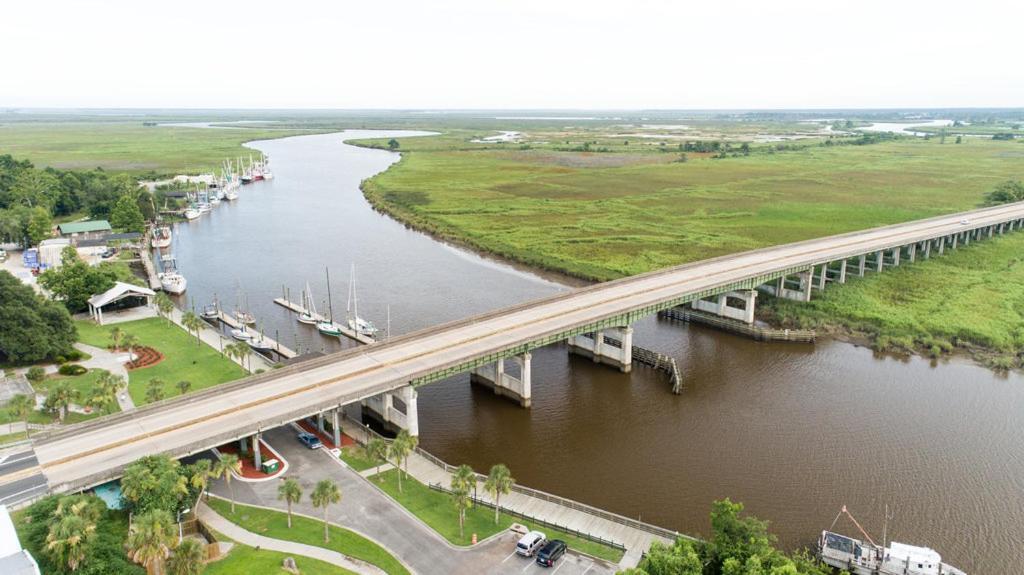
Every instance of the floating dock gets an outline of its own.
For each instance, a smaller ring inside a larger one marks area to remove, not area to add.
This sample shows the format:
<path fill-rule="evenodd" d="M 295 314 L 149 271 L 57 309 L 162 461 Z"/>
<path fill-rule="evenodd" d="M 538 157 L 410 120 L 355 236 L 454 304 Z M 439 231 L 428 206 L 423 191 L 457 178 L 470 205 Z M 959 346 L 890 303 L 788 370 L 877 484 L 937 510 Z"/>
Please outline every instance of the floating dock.
<path fill-rule="evenodd" d="M 298 355 L 297 352 L 281 344 L 269 336 L 263 335 L 262 338 L 271 344 L 273 351 L 285 359 L 293 359 Z M 222 323 L 233 329 L 240 329 L 243 324 L 230 315 L 220 310 L 216 319 Z M 246 327 L 247 330 L 259 334 L 258 330 Z M 253 348 L 254 351 L 261 351 Z"/>
<path fill-rule="evenodd" d="M 375 338 L 357 332 L 351 329 L 347 325 L 337 324 L 343 335 L 359 343 L 366 344 L 371 344 L 376 342 Z M 298 314 L 309 313 L 301 304 L 291 301 L 285 297 L 280 297 L 272 300 L 277 304 L 282 306 Z M 317 321 L 327 321 L 328 319 L 320 314 L 312 314 Z"/>

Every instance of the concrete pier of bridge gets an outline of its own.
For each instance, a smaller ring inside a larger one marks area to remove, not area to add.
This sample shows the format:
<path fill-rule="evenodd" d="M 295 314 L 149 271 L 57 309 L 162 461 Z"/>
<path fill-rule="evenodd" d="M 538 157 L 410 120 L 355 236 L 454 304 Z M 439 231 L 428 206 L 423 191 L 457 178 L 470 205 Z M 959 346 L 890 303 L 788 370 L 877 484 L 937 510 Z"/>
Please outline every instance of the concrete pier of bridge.
<path fill-rule="evenodd" d="M 513 399 L 523 407 L 531 407 L 532 388 L 531 363 L 532 355 L 528 352 L 510 358 L 518 367 L 518 377 L 507 372 L 504 358 L 500 359 L 493 363 L 476 368 L 470 372 L 470 379 L 471 383 L 485 386 L 493 389 L 495 394 Z"/>
<path fill-rule="evenodd" d="M 757 290 L 744 290 L 742 291 L 732 291 L 694 301 L 691 305 L 692 309 L 715 314 L 719 316 L 739 320 L 749 324 L 754 322 L 755 307 L 757 295 Z M 735 304 L 742 304 L 741 307 Z"/>
<path fill-rule="evenodd" d="M 624 373 L 629 373 L 632 369 L 633 328 L 629 326 L 621 326 L 578 335 L 568 339 L 569 352 L 593 359 L 594 362 L 611 365 L 618 368 Z M 608 338 L 614 340 L 609 342 Z"/>
<path fill-rule="evenodd" d="M 406 429 L 411 436 L 419 436 L 418 413 L 418 394 L 414 386 L 407 385 L 397 390 L 387 392 L 365 399 L 361 402 L 363 415 L 375 420 L 392 433 L 397 433 Z"/>

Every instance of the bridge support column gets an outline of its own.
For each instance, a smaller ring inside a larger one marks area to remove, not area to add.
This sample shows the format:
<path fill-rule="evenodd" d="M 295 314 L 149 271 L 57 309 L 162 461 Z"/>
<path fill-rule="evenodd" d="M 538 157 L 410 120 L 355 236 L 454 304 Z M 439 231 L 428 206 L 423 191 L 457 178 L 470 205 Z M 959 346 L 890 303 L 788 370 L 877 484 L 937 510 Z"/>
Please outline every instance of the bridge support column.
<path fill-rule="evenodd" d="M 415 387 L 409 385 L 401 389 L 402 400 L 405 405 L 405 428 L 411 436 L 418 437 L 419 433 L 418 422 L 418 393 Z"/>
<path fill-rule="evenodd" d="M 867 255 L 863 254 L 859 256 L 858 269 L 858 275 L 861 277 L 865 276 Z"/>
<path fill-rule="evenodd" d="M 723 317 L 740 320 L 749 323 L 753 323 L 757 290 L 745 290 L 743 291 L 732 291 L 714 296 L 715 301 L 710 301 L 703 299 L 691 302 L 690 306 L 695 310 L 711 313 Z M 742 308 L 729 305 L 729 299 L 740 300 L 745 304 Z"/>
<path fill-rule="evenodd" d="M 826 263 L 821 265 L 821 272 L 818 278 L 818 289 L 823 290 L 825 289 L 826 285 L 828 267 L 829 263 Z"/>
<path fill-rule="evenodd" d="M 908 260 L 910 263 L 914 263 L 916 258 L 917 244 L 915 243 L 908 246 Z"/>
<path fill-rule="evenodd" d="M 929 240 L 924 243 L 923 251 L 923 255 L 924 259 L 930 259 L 931 249 L 933 241 Z"/>
<path fill-rule="evenodd" d="M 840 266 L 839 272 L 838 283 L 842 284 L 846 283 L 847 270 L 848 264 L 848 259 L 843 259 L 841 263 L 841 268 Z"/>
<path fill-rule="evenodd" d="M 394 391 L 384 393 L 362 400 L 363 415 L 371 417 L 379 422 L 390 431 L 396 433 L 404 429 L 412 435 L 418 435 L 418 408 L 417 394 L 413 386 L 409 385 Z M 402 405 L 401 409 L 395 405 L 396 397 Z"/>
<path fill-rule="evenodd" d="M 323 412 L 317 413 L 317 419 L 316 426 L 320 433 L 326 433 L 326 429 L 324 423 L 324 416 Z"/>
<path fill-rule="evenodd" d="M 260 445 L 261 439 L 261 433 L 257 433 L 253 436 L 254 456 L 253 462 L 257 470 L 261 469 L 262 464 L 261 449 Z"/>
<path fill-rule="evenodd" d="M 504 358 L 497 361 L 493 364 L 488 365 L 472 370 L 470 374 L 471 383 L 478 384 L 493 389 L 495 394 L 510 398 L 520 403 L 522 407 L 530 407 L 532 391 L 531 363 L 532 357 L 530 353 L 510 357 L 517 364 L 520 374 L 518 378 L 505 371 Z"/>
<path fill-rule="evenodd" d="M 953 234 L 951 237 L 951 242 L 950 247 L 955 250 L 957 248 L 958 238 L 958 234 Z"/>
<path fill-rule="evenodd" d="M 331 420 L 333 436 L 333 442 L 336 448 L 341 448 L 341 432 L 339 412 L 342 408 L 338 407 L 332 410 L 332 420 Z"/>
<path fill-rule="evenodd" d="M 881 250 L 876 253 L 876 272 L 880 273 L 883 269 L 884 261 L 884 254 Z"/>
<path fill-rule="evenodd" d="M 616 366 L 624 373 L 630 373 L 632 366 L 632 343 L 633 329 L 629 326 L 607 329 L 608 334 L 602 331 L 574 336 L 567 341 L 570 353 L 592 358 L 596 362 Z"/>

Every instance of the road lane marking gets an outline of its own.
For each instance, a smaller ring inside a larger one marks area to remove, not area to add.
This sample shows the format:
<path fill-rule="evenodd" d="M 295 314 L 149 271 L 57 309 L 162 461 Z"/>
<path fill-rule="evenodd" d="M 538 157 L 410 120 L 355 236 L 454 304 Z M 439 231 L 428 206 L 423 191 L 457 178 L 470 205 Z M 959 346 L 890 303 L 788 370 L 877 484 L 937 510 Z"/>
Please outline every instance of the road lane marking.
<path fill-rule="evenodd" d="M 505 558 L 501 563 L 503 564 L 504 563 L 513 557 L 517 555 L 517 551 L 513 551 L 510 555 Z"/>
<path fill-rule="evenodd" d="M 566 560 L 564 556 L 559 562 L 559 563 L 551 573 L 551 575 L 553 575 L 566 564 Z"/>
<path fill-rule="evenodd" d="M 0 503 L 6 502 L 8 500 L 23 494 L 42 488 L 46 488 L 47 484 L 44 477 L 44 482 L 40 484 L 27 488 L 15 493 L 0 497 Z"/>
<path fill-rule="evenodd" d="M 537 565 L 536 560 L 535 558 L 531 557 L 530 556 L 530 560 L 526 565 L 521 571 L 521 572 L 525 572 L 532 567 L 536 565 Z"/>

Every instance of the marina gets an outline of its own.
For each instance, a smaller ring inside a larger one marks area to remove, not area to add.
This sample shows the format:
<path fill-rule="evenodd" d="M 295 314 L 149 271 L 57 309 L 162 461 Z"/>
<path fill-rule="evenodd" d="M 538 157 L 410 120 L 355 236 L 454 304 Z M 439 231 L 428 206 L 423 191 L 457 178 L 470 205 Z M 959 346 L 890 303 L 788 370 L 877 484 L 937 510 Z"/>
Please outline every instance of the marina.
<path fill-rule="evenodd" d="M 287 309 L 301 316 L 305 316 L 313 318 L 316 323 L 328 323 L 329 319 L 321 314 L 309 310 L 301 304 L 288 299 L 287 295 L 273 299 L 274 303 Z M 356 342 L 363 344 L 369 344 L 374 343 L 376 339 L 368 335 L 362 334 L 346 325 L 336 323 L 334 324 L 338 329 L 340 334 Z"/>

